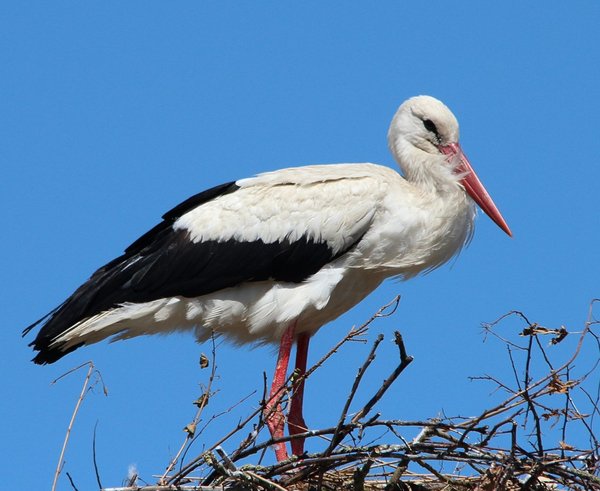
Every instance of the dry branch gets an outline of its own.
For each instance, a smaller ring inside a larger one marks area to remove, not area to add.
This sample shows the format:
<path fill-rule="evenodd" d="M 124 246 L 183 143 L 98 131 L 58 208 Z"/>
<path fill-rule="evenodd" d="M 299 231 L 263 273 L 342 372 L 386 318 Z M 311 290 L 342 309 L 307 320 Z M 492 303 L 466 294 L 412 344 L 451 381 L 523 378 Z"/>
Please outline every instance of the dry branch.
<path fill-rule="evenodd" d="M 68 426 L 66 432 L 55 472 L 51 490 L 55 491 L 60 474 L 63 468 L 65 455 L 71 432 L 76 418 L 82 403 L 88 391 L 98 382 L 102 383 L 103 391 L 106 396 L 107 390 L 102 381 L 102 378 L 100 372 L 96 370 L 92 361 L 90 361 L 69 370 L 51 382 L 53 384 L 70 374 L 75 372 L 82 368 L 87 366 L 88 370 L 80 394 L 78 398 Z M 94 374 L 97 376 L 96 380 L 90 385 L 91 379 Z M 70 476 L 68 476 L 72 486 L 75 487 Z"/>

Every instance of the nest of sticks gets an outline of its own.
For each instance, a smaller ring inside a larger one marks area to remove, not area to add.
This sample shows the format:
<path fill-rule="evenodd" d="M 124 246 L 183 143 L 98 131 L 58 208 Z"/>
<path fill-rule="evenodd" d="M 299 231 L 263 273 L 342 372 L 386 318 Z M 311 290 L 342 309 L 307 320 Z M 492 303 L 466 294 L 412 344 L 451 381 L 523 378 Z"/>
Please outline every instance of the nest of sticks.
<path fill-rule="evenodd" d="M 261 407 L 235 425 L 226 435 L 200 454 L 190 458 L 191 446 L 201 435 L 200 423 L 205 419 L 216 371 L 214 341 L 212 358 L 203 354 L 199 362 L 203 368 L 211 367 L 203 393 L 196 400 L 196 417 L 185 427 L 186 435 L 179 451 L 168 464 L 164 473 L 156 476 L 156 484 L 142 484 L 135 474 L 123 487 L 101 488 L 105 491 L 150 491 L 175 490 L 196 491 L 313 490 L 384 491 L 407 490 L 600 490 L 600 445 L 593 428 L 600 415 L 600 376 L 597 367 L 600 356 L 600 336 L 593 331 L 599 322 L 594 316 L 594 308 L 600 299 L 591 302 L 587 322 L 577 331 L 564 327 L 548 328 L 531 321 L 522 312 L 510 312 L 493 322 L 483 325 L 484 335 L 504 344 L 514 378 L 507 382 L 489 375 L 472 378 L 488 382 L 503 395 L 503 401 L 473 417 L 438 417 L 420 421 L 386 420 L 373 409 L 412 360 L 398 331 L 394 333 L 399 359 L 382 384 L 362 404 L 355 401 L 358 388 L 375 357 L 384 335 L 377 337 L 360 365 L 339 418 L 326 428 L 312 430 L 298 436 L 319 440 L 320 451 L 271 465 L 261 465 L 262 457 L 275 440 L 260 438 L 268 433 Z M 353 329 L 304 375 L 308 378 L 346 343 L 361 339 L 375 320 L 393 315 L 400 301 L 398 296 L 361 326 Z M 594 351 L 596 363 L 586 367 L 575 364 L 584 349 Z M 292 374 L 285 389 L 276 395 L 284 406 L 297 379 Z M 388 430 L 374 442 L 369 436 L 369 430 Z M 223 448 L 224 442 L 238 447 L 227 455 Z M 94 368 L 91 364 L 85 384 L 89 384 Z M 404 434 L 417 434 L 408 441 Z M 562 347 L 567 345 L 571 351 L 567 355 Z"/>

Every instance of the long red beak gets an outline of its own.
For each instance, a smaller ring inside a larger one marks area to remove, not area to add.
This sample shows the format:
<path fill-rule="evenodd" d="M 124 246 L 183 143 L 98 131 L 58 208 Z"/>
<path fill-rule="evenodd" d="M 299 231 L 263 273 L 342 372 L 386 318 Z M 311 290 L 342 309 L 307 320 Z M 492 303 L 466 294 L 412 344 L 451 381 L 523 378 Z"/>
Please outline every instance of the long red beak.
<path fill-rule="evenodd" d="M 512 233 L 506 222 L 490 196 L 476 174 L 463 151 L 458 143 L 453 143 L 438 147 L 443 154 L 453 156 L 458 156 L 460 162 L 455 171 L 460 174 L 465 174 L 461 181 L 467 192 L 483 211 L 507 234 L 512 237 Z"/>

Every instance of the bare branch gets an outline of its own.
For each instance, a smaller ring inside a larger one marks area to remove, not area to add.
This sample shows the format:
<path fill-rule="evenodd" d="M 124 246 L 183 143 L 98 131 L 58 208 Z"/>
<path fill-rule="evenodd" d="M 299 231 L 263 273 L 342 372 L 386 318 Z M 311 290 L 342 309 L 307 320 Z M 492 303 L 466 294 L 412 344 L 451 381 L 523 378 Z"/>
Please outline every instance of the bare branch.
<path fill-rule="evenodd" d="M 88 371 L 84 380 L 81 392 L 78 398 L 68 426 L 60 453 L 58 463 L 55 471 L 54 478 L 51 490 L 55 491 L 64 462 L 64 457 L 71 432 L 77 415 L 84 398 L 89 388 L 89 383 L 94 372 L 98 374 L 99 379 L 101 380 L 100 374 L 95 368 L 93 362 L 89 361 L 68 371 L 51 382 L 54 384 L 66 376 L 88 365 Z M 107 392 L 105 386 L 103 384 L 103 390 L 106 395 Z"/>

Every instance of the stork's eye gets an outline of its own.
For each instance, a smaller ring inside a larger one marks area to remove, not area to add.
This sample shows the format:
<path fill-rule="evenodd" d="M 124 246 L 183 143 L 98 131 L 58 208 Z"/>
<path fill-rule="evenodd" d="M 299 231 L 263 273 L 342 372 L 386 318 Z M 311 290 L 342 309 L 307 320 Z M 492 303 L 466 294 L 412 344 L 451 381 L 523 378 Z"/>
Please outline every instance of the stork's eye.
<path fill-rule="evenodd" d="M 425 119 L 424 121 L 423 119 L 423 124 L 426 130 L 431 132 L 434 133 L 439 138 L 439 134 L 436 126 L 434 122 L 429 119 Z"/>

